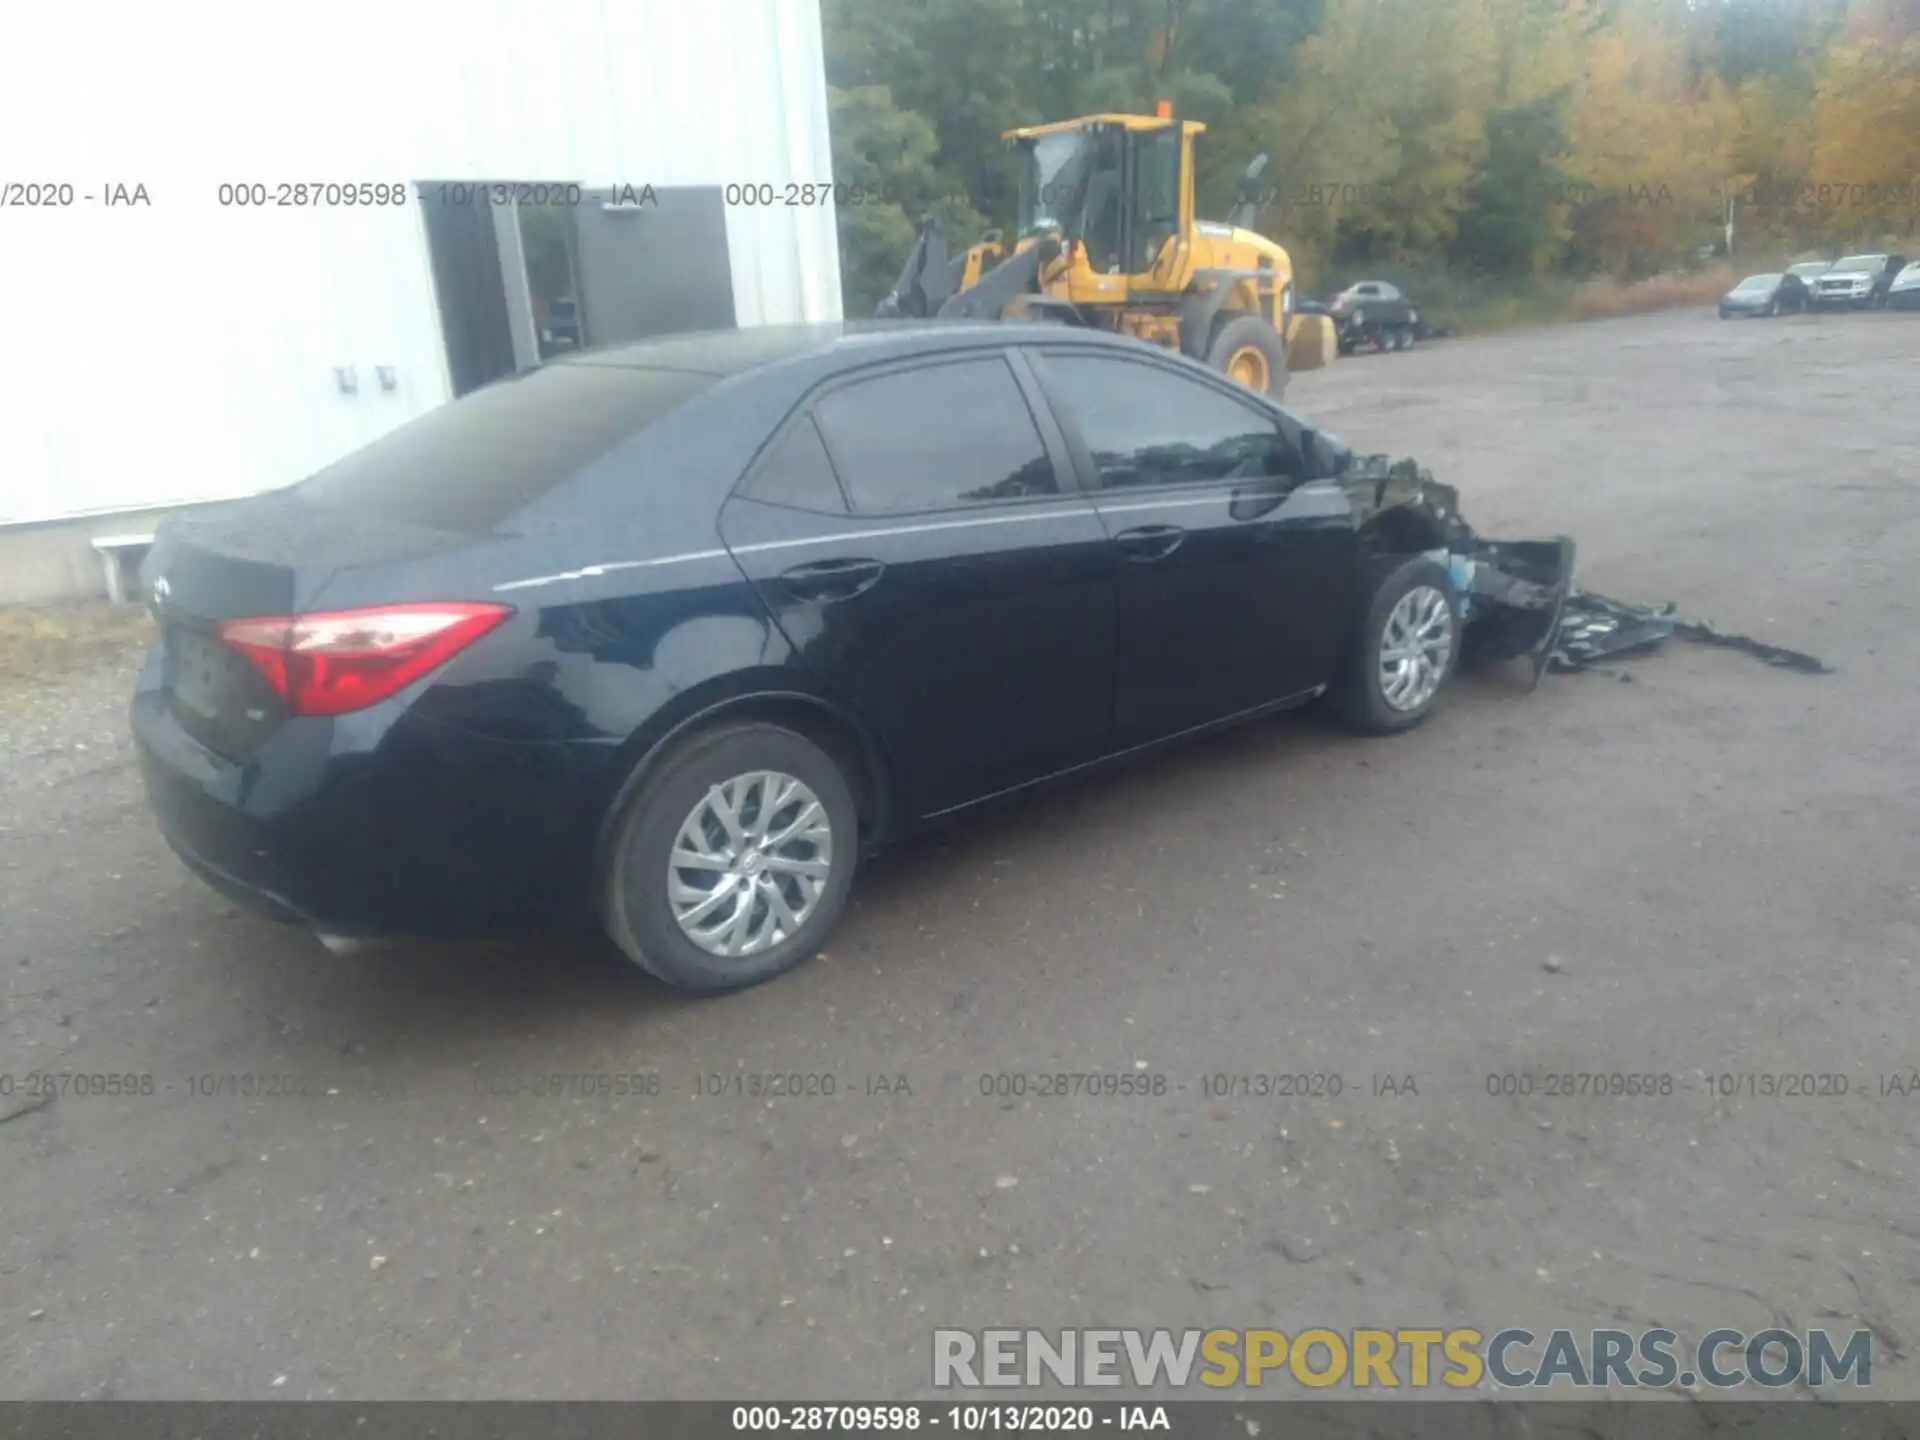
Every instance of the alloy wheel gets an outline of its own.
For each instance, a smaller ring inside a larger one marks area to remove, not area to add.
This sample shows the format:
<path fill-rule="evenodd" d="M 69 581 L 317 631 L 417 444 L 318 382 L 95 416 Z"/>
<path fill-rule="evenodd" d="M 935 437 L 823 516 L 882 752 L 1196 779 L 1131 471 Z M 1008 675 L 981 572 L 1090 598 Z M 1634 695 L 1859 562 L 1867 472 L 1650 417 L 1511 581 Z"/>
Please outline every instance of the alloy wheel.
<path fill-rule="evenodd" d="M 775 771 L 755 771 L 713 786 L 696 805 L 678 832 L 669 857 L 666 880 L 672 913 L 683 934 L 701 949 L 723 958 L 750 955 L 772 948 L 795 934 L 815 911 L 833 865 L 833 833 L 827 810 L 813 790 L 796 777 Z"/>
<path fill-rule="evenodd" d="M 1454 643 L 1453 613 L 1445 595 L 1434 586 L 1422 585 L 1410 589 L 1394 606 L 1383 629 L 1379 657 L 1381 693 L 1387 704 L 1401 713 L 1417 710 L 1431 700 L 1445 676 Z"/>

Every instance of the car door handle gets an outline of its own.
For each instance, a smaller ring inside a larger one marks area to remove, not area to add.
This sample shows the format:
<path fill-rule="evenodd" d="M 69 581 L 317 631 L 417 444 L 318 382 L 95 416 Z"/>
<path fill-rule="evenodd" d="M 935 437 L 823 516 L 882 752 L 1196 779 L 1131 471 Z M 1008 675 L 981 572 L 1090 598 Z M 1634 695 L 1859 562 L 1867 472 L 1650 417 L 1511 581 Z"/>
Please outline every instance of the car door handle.
<path fill-rule="evenodd" d="M 1129 559 L 1142 562 L 1162 559 L 1174 552 L 1185 539 L 1187 532 L 1181 527 L 1169 525 L 1147 525 L 1123 531 L 1114 536 L 1115 543 Z"/>
<path fill-rule="evenodd" d="M 780 575 L 780 581 L 790 594 L 802 600 L 832 601 L 852 598 L 872 587 L 880 579 L 885 567 L 883 563 L 871 558 L 829 560 L 791 568 Z"/>

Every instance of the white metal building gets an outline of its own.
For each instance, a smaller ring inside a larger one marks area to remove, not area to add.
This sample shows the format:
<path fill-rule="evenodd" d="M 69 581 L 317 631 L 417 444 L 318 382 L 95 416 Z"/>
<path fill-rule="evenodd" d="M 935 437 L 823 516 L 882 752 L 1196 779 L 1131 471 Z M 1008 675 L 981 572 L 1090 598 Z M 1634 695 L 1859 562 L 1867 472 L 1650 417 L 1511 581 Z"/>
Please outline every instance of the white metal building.
<path fill-rule="evenodd" d="M 406 420 L 555 349 L 686 329 L 839 318 L 841 306 L 832 204 L 789 204 L 788 186 L 832 179 L 818 0 L 342 0 L 324 6 L 69 0 L 25 8 L 7 22 L 15 64 L 0 97 L 0 240 L 10 341 L 0 359 L 0 600 L 97 593 L 104 584 L 92 537 L 146 531 L 164 508 L 240 496 L 291 482 Z"/>

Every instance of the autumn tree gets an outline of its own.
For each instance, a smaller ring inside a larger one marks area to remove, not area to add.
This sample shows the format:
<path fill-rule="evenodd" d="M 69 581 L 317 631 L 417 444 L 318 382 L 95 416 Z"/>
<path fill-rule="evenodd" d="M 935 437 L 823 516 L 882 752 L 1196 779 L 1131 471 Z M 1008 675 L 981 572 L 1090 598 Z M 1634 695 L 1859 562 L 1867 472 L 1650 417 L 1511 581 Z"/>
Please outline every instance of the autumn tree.
<path fill-rule="evenodd" d="M 958 243 L 1012 219 L 1017 173 L 999 135 L 1010 127 L 1104 111 L 1147 113 L 1163 98 L 1183 117 L 1205 121 L 1196 179 L 1202 214 L 1223 216 L 1249 157 L 1270 156 L 1260 184 L 1277 198 L 1255 221 L 1315 280 L 1362 266 L 1471 269 L 1518 283 L 1549 274 L 1636 276 L 1675 264 L 1721 236 L 1731 200 L 1742 256 L 1912 232 L 1920 158 L 1920 0 L 973 0 L 823 0 L 836 178 L 874 192 L 839 214 L 848 307 L 868 308 L 898 275 L 921 208 L 937 198 Z"/>
<path fill-rule="evenodd" d="M 1920 0 L 1856 0 L 1847 16 L 1843 35 L 1825 56 L 1816 90 L 1813 167 L 1814 203 L 1828 213 L 1827 234 L 1842 244 L 1877 243 L 1874 237 L 1913 236 L 1920 181 Z"/>

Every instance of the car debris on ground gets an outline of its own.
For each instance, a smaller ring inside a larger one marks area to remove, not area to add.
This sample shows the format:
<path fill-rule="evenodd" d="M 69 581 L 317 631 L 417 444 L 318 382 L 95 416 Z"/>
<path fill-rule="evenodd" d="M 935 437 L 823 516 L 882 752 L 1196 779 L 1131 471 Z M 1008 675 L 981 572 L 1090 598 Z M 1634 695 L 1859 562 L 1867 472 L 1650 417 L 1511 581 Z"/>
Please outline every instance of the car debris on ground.
<path fill-rule="evenodd" d="M 1574 586 L 1575 545 L 1570 537 L 1520 541 L 1491 540 L 1478 535 L 1460 514 L 1458 490 L 1439 482 L 1413 459 L 1378 454 L 1354 458 L 1350 481 L 1373 482 L 1375 513 L 1404 506 L 1422 515 L 1445 539 L 1427 554 L 1452 573 L 1466 629 L 1462 659 L 1528 660 L 1534 686 L 1549 668 L 1557 672 L 1600 671 L 1630 677 L 1602 663 L 1613 657 L 1648 650 L 1676 636 L 1698 643 L 1742 651 L 1775 666 L 1812 674 L 1832 673 L 1832 667 L 1814 656 L 1681 616 L 1672 602 L 1658 608 L 1616 600 Z"/>

